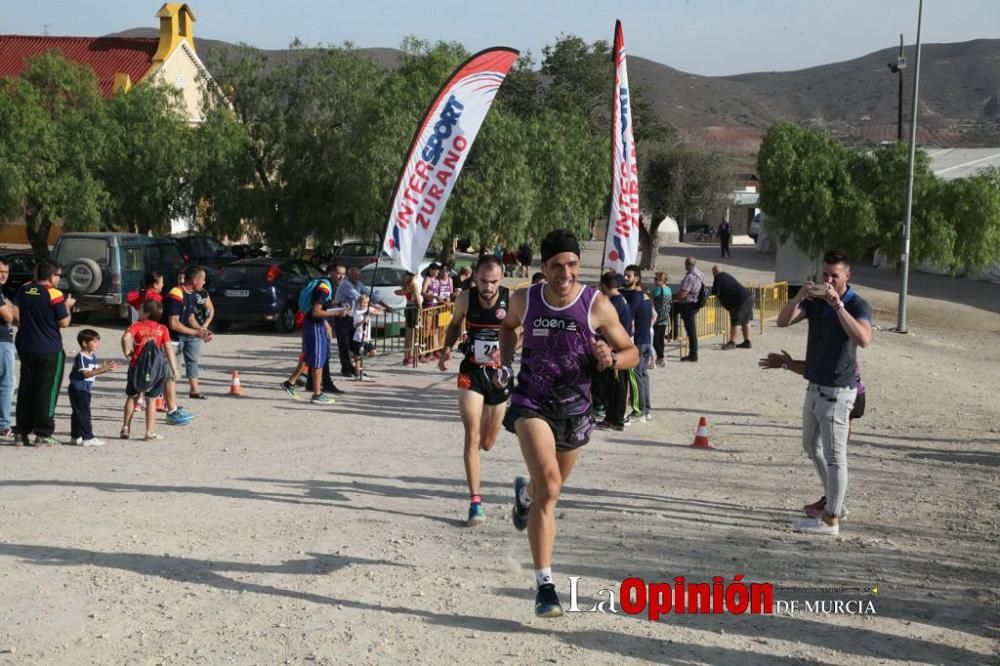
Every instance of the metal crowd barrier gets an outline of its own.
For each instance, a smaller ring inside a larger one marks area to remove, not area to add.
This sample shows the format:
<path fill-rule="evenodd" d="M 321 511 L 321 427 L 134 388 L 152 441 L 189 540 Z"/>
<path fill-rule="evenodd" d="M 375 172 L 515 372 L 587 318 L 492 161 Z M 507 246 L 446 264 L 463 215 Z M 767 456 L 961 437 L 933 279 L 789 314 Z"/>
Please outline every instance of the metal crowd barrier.
<path fill-rule="evenodd" d="M 759 322 L 760 332 L 764 332 L 768 320 L 775 319 L 788 301 L 788 282 L 776 282 L 765 284 L 751 284 L 747 287 L 753 295 L 755 319 Z M 710 297 L 696 315 L 696 327 L 698 340 L 720 336 L 723 343 L 729 342 L 730 325 L 729 314 L 714 295 Z M 678 343 L 679 354 L 686 355 L 688 343 L 682 320 L 677 316 L 672 324 L 671 340 Z"/>

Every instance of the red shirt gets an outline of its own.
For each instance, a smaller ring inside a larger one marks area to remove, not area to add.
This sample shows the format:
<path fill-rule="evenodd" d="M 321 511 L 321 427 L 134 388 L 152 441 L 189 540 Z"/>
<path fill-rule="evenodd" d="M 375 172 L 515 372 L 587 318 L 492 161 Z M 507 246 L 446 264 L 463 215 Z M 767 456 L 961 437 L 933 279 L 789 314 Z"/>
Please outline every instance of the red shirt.
<path fill-rule="evenodd" d="M 163 297 L 161 293 L 157 291 L 140 289 L 128 293 L 126 299 L 130 306 L 137 310 L 141 308 L 142 303 L 150 300 L 160 302 L 162 303 Z"/>
<path fill-rule="evenodd" d="M 141 354 L 144 345 L 147 340 L 153 340 L 158 347 L 164 349 L 165 345 L 169 343 L 170 338 L 168 329 L 163 325 L 150 320 L 142 320 L 133 324 L 127 329 L 127 333 L 131 334 L 134 339 L 134 346 L 129 365 L 131 367 L 135 366 Z"/>

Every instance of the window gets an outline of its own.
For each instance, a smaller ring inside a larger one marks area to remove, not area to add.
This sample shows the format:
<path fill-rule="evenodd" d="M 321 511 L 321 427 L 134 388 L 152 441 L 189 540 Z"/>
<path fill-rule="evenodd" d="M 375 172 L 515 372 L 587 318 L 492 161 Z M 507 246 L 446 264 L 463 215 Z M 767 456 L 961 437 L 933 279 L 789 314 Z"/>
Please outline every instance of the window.
<path fill-rule="evenodd" d="M 143 259 L 143 248 L 139 247 L 125 247 L 123 250 L 123 271 L 128 272 L 141 272 L 145 270 Z"/>
<path fill-rule="evenodd" d="M 58 248 L 53 258 L 65 268 L 82 258 L 88 258 L 105 265 L 109 264 L 108 253 L 108 243 L 104 238 L 70 237 L 64 237 L 59 240 Z"/>

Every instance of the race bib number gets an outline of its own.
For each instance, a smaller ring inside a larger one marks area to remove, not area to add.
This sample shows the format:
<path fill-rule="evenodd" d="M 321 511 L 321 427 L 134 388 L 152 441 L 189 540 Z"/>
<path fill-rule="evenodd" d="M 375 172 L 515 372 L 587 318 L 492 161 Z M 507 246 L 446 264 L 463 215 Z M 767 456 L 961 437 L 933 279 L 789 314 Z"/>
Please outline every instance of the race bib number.
<path fill-rule="evenodd" d="M 475 340 L 473 350 L 475 362 L 481 364 L 489 364 L 494 362 L 493 355 L 499 348 L 499 341 Z"/>

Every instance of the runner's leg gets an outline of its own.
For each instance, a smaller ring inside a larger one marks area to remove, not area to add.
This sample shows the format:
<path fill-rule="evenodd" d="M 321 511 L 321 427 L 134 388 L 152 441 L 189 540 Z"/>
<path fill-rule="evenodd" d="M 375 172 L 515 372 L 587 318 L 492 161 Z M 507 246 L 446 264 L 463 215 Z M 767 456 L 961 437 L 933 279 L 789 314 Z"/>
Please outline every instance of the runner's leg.
<path fill-rule="evenodd" d="M 479 495 L 480 485 L 480 464 L 479 449 L 481 441 L 481 416 L 483 412 L 483 396 L 478 392 L 466 389 L 459 389 L 459 409 L 464 428 L 464 464 L 470 495 Z"/>

